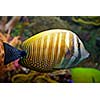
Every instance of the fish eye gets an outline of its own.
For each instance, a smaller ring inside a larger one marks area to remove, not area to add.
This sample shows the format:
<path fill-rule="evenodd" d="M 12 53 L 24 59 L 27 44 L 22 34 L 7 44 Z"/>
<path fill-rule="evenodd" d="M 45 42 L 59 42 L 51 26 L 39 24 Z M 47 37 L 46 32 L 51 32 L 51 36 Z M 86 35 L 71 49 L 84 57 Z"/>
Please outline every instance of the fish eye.
<path fill-rule="evenodd" d="M 70 50 L 68 50 L 65 55 L 65 58 L 69 59 L 71 56 Z"/>

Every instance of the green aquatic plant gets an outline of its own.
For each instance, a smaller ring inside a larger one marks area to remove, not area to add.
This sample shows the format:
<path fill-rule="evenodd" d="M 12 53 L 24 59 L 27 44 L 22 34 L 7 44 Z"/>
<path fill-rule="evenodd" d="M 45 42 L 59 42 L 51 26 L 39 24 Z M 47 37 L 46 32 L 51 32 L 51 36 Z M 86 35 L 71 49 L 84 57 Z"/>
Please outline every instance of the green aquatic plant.
<path fill-rule="evenodd" d="M 72 75 L 72 79 L 74 83 L 100 83 L 100 77 L 99 77 L 100 75 L 100 71 L 96 69 L 90 68 L 72 68 L 71 71 Z"/>

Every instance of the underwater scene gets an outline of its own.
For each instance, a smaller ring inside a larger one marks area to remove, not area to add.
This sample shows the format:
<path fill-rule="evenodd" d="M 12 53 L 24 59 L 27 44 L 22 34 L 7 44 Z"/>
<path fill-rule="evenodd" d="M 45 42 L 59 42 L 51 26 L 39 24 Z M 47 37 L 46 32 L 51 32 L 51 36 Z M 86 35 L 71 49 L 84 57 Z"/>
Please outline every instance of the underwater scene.
<path fill-rule="evenodd" d="M 100 16 L 1 16 L 0 19 L 0 83 L 100 83 Z"/>

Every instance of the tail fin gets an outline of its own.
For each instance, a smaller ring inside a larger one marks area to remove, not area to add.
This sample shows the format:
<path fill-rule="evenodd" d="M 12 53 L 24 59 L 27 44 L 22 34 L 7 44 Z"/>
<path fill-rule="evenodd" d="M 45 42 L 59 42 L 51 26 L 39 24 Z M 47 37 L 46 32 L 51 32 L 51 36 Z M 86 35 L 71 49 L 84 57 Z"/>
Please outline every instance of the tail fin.
<path fill-rule="evenodd" d="M 4 46 L 5 58 L 4 58 L 4 65 L 7 65 L 9 63 L 16 60 L 19 58 L 23 57 L 24 56 L 27 54 L 23 51 L 16 49 L 16 48 L 6 43 L 3 43 Z M 23 52 L 24 52 L 24 53 Z M 23 55 L 24 54 L 24 55 Z"/>

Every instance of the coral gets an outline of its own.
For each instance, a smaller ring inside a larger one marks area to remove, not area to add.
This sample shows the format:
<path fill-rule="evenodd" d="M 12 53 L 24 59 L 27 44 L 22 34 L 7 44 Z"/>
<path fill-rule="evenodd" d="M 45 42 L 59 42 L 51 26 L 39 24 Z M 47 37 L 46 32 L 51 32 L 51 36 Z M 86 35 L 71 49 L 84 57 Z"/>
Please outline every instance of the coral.
<path fill-rule="evenodd" d="M 56 83 L 56 81 L 51 79 L 48 75 L 44 73 L 45 74 L 37 72 L 33 71 L 32 71 L 28 74 L 17 74 L 12 77 L 12 82 L 17 83 L 24 83 L 22 82 L 31 83 L 39 83 L 37 82 L 42 83 Z"/>
<path fill-rule="evenodd" d="M 14 62 L 7 65 L 4 65 L 4 53 L 3 42 L 6 42 L 15 47 L 15 46 L 19 46 L 21 43 L 20 39 L 19 41 L 19 36 L 15 37 L 10 40 L 11 37 L 10 34 L 4 34 L 0 33 L 0 82 L 4 81 L 5 78 L 6 77 L 8 76 L 8 78 L 9 78 L 8 73 L 9 75 L 9 72 L 16 69 L 15 65 L 17 62 L 16 63 Z M 7 81 L 9 79 L 5 80 L 7 83 Z M 17 65 L 17 67 L 18 67 L 18 66 Z"/>
<path fill-rule="evenodd" d="M 89 25 L 100 26 L 100 17 L 98 16 L 83 16 L 76 18 L 74 15 L 72 18 L 73 21 L 79 23 Z"/>
<path fill-rule="evenodd" d="M 4 33 L 7 32 L 7 33 L 11 33 L 12 30 L 20 19 L 22 17 L 20 16 L 14 16 L 10 18 L 11 17 L 6 16 L 2 16 L 0 22 L 0 31 Z M 10 20 L 7 19 L 11 18 L 10 19 Z"/>
<path fill-rule="evenodd" d="M 34 71 L 32 71 L 28 74 L 17 74 L 12 77 L 12 82 L 15 83 L 24 83 L 22 82 L 29 83 L 58 83 L 56 82 L 66 83 L 67 82 L 68 84 L 69 80 L 73 80 L 71 78 L 71 74 L 69 70 L 58 70 L 60 71 L 56 71 L 52 73 L 41 73 Z"/>

